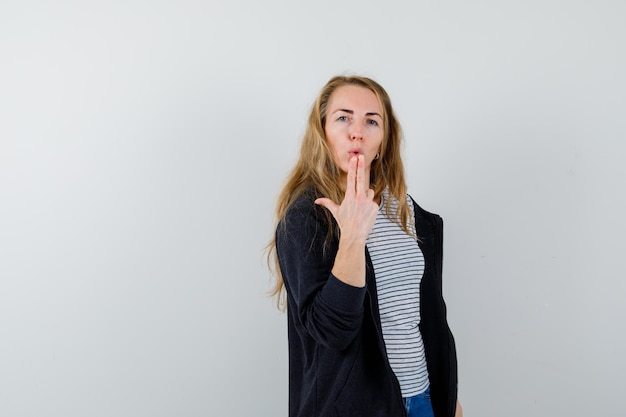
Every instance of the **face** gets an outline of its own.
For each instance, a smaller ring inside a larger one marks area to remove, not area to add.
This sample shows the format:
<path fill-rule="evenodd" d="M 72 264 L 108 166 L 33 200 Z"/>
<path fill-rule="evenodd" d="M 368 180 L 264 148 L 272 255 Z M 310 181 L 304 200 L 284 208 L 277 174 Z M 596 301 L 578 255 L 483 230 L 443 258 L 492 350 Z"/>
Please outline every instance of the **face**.
<path fill-rule="evenodd" d="M 369 178 L 370 167 L 376 155 L 380 150 L 384 134 L 383 119 L 383 114 L 381 106 L 375 94 L 370 90 L 361 86 L 348 85 L 337 88 L 331 95 L 327 107 L 325 130 L 326 138 L 333 155 L 334 161 L 344 174 L 347 173 L 351 157 L 362 154 L 365 162 L 366 177 Z"/>

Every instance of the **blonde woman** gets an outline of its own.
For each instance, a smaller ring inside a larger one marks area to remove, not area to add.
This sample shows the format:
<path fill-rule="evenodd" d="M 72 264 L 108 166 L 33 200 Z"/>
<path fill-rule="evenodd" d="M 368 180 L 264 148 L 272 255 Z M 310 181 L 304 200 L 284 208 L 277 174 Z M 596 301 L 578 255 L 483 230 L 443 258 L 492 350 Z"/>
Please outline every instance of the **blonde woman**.
<path fill-rule="evenodd" d="M 276 263 L 276 283 L 274 294 L 287 309 L 289 348 L 289 417 L 372 417 L 417 416 L 454 417 L 462 414 L 457 398 L 457 370 L 455 344 L 446 319 L 446 309 L 442 294 L 442 219 L 418 206 L 407 193 L 401 156 L 401 130 L 386 92 L 379 84 L 369 78 L 337 76 L 331 79 L 322 89 L 311 111 L 298 160 L 278 198 L 276 235 L 270 246 L 270 255 Z"/>

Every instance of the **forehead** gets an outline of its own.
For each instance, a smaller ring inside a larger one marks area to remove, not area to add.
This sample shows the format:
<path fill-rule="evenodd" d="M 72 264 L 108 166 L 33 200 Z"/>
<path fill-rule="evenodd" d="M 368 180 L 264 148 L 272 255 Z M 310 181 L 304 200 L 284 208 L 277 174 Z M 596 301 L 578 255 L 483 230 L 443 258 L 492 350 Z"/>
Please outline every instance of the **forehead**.
<path fill-rule="evenodd" d="M 366 113 L 371 112 L 382 114 L 382 109 L 381 104 L 374 92 L 367 88 L 355 85 L 344 85 L 334 90 L 329 99 L 328 107 L 331 112 L 340 109 L 352 110 Z"/>

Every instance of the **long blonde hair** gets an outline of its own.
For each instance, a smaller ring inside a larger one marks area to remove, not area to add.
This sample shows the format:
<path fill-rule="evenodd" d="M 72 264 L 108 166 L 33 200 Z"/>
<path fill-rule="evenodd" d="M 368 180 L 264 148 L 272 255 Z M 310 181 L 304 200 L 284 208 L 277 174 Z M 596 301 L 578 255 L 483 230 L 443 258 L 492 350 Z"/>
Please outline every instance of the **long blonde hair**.
<path fill-rule="evenodd" d="M 332 94 L 337 88 L 348 85 L 354 85 L 366 88 L 373 92 L 380 102 L 383 112 L 384 134 L 379 158 L 372 162 L 370 173 L 370 184 L 374 190 L 376 199 L 380 199 L 385 188 L 399 202 L 398 209 L 392 214 L 390 208 L 390 199 L 385 199 L 385 209 L 388 216 L 402 227 L 405 232 L 412 235 L 412 216 L 406 197 L 406 187 L 401 152 L 402 132 L 394 113 L 389 96 L 379 84 L 371 79 L 359 76 L 335 76 L 329 80 L 320 92 L 310 113 L 306 130 L 303 137 L 298 161 L 287 177 L 286 182 L 279 195 L 276 210 L 276 225 L 281 222 L 291 204 L 306 193 L 312 191 L 317 196 L 325 196 L 338 203 L 344 199 L 339 184 L 341 172 L 335 163 L 324 132 L 328 102 Z M 267 246 L 268 264 L 275 277 L 275 282 L 270 294 L 276 298 L 277 305 L 281 310 L 286 307 L 284 285 L 276 251 L 276 241 L 275 236 Z M 328 210 L 324 210 L 329 227 L 326 242 L 338 235 L 332 216 Z"/>

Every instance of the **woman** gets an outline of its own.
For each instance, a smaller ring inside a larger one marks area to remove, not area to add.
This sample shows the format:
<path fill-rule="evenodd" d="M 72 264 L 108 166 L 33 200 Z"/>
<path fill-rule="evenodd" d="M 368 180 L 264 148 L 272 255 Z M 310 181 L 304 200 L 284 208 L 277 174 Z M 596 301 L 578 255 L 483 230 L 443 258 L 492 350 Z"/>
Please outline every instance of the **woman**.
<path fill-rule="evenodd" d="M 457 400 L 457 370 L 455 344 L 446 320 L 446 309 L 442 296 L 442 222 L 440 217 L 422 210 L 407 194 L 400 151 L 401 132 L 387 93 L 379 84 L 368 78 L 339 76 L 331 79 L 321 91 L 312 110 L 303 140 L 299 159 L 279 197 L 275 239 L 269 244 L 276 263 L 277 282 L 273 293 L 287 305 L 289 349 L 289 417 L 331 416 L 335 417 L 460 416 L 461 410 Z"/>

